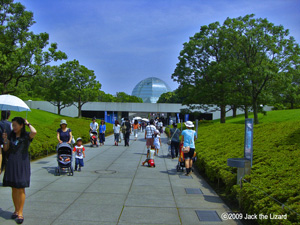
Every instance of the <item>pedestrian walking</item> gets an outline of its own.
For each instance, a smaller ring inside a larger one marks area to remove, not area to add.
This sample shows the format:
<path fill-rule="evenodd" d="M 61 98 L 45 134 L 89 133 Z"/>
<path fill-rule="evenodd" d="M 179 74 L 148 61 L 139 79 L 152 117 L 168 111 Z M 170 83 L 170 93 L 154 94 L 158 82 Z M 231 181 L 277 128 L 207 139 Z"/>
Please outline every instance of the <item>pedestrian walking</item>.
<path fill-rule="evenodd" d="M 156 130 L 155 132 L 154 143 L 156 154 L 158 157 L 158 153 L 160 149 L 161 145 L 161 141 L 160 134 L 159 130 Z"/>
<path fill-rule="evenodd" d="M 81 167 L 84 167 L 84 163 L 83 158 L 85 158 L 85 149 L 83 145 L 82 144 L 82 138 L 78 137 L 76 141 L 76 145 L 74 147 L 73 152 L 75 152 L 75 170 L 76 172 L 78 168 L 79 173 L 81 171 Z"/>
<path fill-rule="evenodd" d="M 192 160 L 194 155 L 195 149 L 196 132 L 193 130 L 192 129 L 194 126 L 193 122 L 189 121 L 188 120 L 185 124 L 187 129 L 183 130 L 182 132 L 181 143 L 183 144 L 183 148 L 182 150 L 184 154 L 185 161 L 186 173 L 187 176 L 191 174 L 192 170 L 193 160 Z"/>
<path fill-rule="evenodd" d="M 32 140 L 35 136 L 37 132 L 33 126 L 26 120 L 20 117 L 14 117 L 12 122 L 13 129 L 9 138 L 6 132 L 4 132 L 2 137 L 3 139 L 3 150 L 9 153 L 8 159 L 3 180 L 3 187 L 12 187 L 12 197 L 15 209 L 14 213 L 12 214 L 11 218 L 16 220 L 17 224 L 22 224 L 24 220 L 23 211 L 26 196 L 25 193 L 25 188 L 28 188 L 30 185 L 30 175 L 31 173 L 30 168 L 29 147 Z M 28 126 L 31 131 L 26 133 L 25 126 Z"/>
<path fill-rule="evenodd" d="M 118 145 L 120 138 L 120 133 L 121 127 L 118 121 L 119 120 L 116 120 L 114 126 L 113 124 L 114 136 L 115 146 L 119 146 Z"/>
<path fill-rule="evenodd" d="M 180 141 L 180 137 L 181 133 L 180 129 L 177 128 L 177 124 L 174 123 L 172 129 L 170 129 L 169 134 L 170 139 L 171 155 L 172 159 L 175 159 L 173 158 L 178 157 L 179 151 Z"/>
<path fill-rule="evenodd" d="M 125 146 L 129 146 L 129 140 L 131 132 L 132 132 L 131 125 L 128 118 L 125 118 L 123 123 L 122 126 L 122 132 L 124 133 L 125 137 Z"/>
<path fill-rule="evenodd" d="M 149 152 L 152 145 L 153 146 L 154 144 L 154 136 L 156 129 L 156 127 L 154 125 L 154 121 L 152 118 L 150 121 L 150 124 L 146 126 L 145 131 L 145 135 L 147 150 L 147 152 Z"/>
<path fill-rule="evenodd" d="M 135 120 L 133 124 L 133 128 L 135 140 L 136 142 L 138 135 L 139 125 L 138 120 Z"/>
<path fill-rule="evenodd" d="M 90 124 L 90 134 L 91 132 L 95 133 L 96 138 L 97 137 L 99 125 L 98 124 L 96 121 L 96 117 L 93 117 L 92 122 Z M 98 148 L 98 141 L 95 137 L 96 143 L 94 143 Z M 93 143 L 92 144 L 93 146 Z"/>
<path fill-rule="evenodd" d="M 57 129 L 57 138 L 59 142 L 60 145 L 62 143 L 65 142 L 69 144 L 71 144 L 72 140 L 72 131 L 71 129 L 67 127 L 67 121 L 64 119 L 62 119 L 60 123 L 60 127 L 61 128 Z"/>
<path fill-rule="evenodd" d="M 99 127 L 99 137 L 100 147 L 102 144 L 103 146 L 105 141 L 105 137 L 106 127 L 105 122 L 106 121 L 102 120 Z"/>

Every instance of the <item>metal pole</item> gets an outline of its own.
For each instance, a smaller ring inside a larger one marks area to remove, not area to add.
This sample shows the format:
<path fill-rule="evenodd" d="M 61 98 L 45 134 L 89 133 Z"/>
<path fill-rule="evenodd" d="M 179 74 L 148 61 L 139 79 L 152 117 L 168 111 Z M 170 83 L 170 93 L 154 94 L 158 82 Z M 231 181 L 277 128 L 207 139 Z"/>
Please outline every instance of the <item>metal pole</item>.
<path fill-rule="evenodd" d="M 199 121 L 200 120 L 196 119 L 196 139 L 198 139 L 198 125 Z"/>

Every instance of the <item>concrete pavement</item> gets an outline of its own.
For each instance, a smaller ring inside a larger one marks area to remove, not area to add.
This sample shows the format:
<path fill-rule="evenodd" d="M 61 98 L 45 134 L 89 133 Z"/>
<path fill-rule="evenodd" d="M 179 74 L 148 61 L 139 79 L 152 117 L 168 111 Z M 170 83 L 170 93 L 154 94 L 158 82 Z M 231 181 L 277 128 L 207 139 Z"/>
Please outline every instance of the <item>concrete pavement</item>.
<path fill-rule="evenodd" d="M 220 214 L 231 211 L 196 171 L 190 178 L 179 176 L 184 174 L 176 171 L 177 159 L 172 160 L 168 155 L 167 138 L 162 138 L 164 144 L 159 154 L 155 159 L 156 167 L 152 168 L 140 166 L 146 157 L 146 150 L 144 136 L 141 132 L 137 141 L 130 140 L 130 147 L 124 147 L 124 142 L 119 146 L 113 146 L 113 136 L 107 137 L 105 145 L 97 148 L 86 147 L 85 167 L 83 167 L 82 172 L 75 172 L 73 177 L 66 174 L 59 176 L 54 176 L 54 172 L 57 165 L 56 156 L 49 156 L 31 163 L 32 170 L 31 187 L 26 190 L 26 199 L 24 211 L 24 224 L 37 225 L 45 224 L 62 225 L 87 224 L 121 225 L 144 224 L 182 224 L 186 225 L 201 224 L 240 224 L 240 222 L 231 220 L 222 220 Z M 12 201 L 10 188 L 0 187 L 0 224 L 17 224 L 9 218 L 14 210 Z M 196 210 L 200 210 L 198 218 Z M 2 183 L 3 174 L 0 178 Z"/>

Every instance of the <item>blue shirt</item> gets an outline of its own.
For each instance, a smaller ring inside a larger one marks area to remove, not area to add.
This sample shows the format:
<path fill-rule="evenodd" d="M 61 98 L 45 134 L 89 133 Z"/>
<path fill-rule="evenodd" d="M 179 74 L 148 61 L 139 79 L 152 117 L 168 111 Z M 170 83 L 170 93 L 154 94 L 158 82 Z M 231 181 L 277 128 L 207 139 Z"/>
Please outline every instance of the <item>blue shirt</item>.
<path fill-rule="evenodd" d="M 102 132 L 106 131 L 106 125 L 104 124 L 105 125 L 100 125 L 99 130 L 100 133 L 104 133 Z"/>
<path fill-rule="evenodd" d="M 183 131 L 182 130 L 182 134 L 184 137 L 184 144 L 183 142 L 184 147 L 190 146 L 188 147 L 192 148 L 195 148 L 195 144 L 194 139 L 196 136 L 196 132 L 193 130 L 187 129 Z"/>

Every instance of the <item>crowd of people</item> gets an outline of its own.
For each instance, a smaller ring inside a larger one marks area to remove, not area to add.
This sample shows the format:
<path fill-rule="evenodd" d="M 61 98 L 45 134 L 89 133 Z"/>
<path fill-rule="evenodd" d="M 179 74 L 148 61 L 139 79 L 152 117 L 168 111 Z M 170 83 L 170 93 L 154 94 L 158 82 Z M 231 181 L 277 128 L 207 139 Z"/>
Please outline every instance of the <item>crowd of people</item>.
<path fill-rule="evenodd" d="M 10 111 L 2 111 L 0 125 L 0 175 L 5 167 L 5 172 L 3 178 L 3 186 L 12 187 L 12 197 L 15 209 L 14 213 L 10 216 L 19 224 L 22 224 L 24 220 L 23 211 L 25 200 L 25 188 L 30 187 L 30 177 L 31 173 L 30 168 L 29 148 L 30 144 L 37 133 L 36 129 L 25 119 L 18 117 L 13 118 L 11 123 L 8 120 L 10 116 Z M 114 137 L 114 145 L 118 146 L 122 139 L 124 139 L 124 145 L 129 146 L 130 135 L 133 133 L 135 142 L 138 138 L 138 133 L 143 131 L 145 136 L 148 156 L 151 149 L 157 157 L 161 146 L 161 135 L 164 131 L 164 126 L 161 120 L 156 120 L 152 119 L 148 122 L 135 120 L 131 122 L 125 117 L 121 124 L 116 120 L 113 125 Z M 174 123 L 168 134 L 171 151 L 171 155 L 172 159 L 178 157 L 179 153 L 180 143 L 184 152 L 186 175 L 191 175 L 191 170 L 195 148 L 196 132 L 191 129 L 195 126 L 190 120 L 185 123 L 187 129 L 181 132 Z M 75 171 L 80 171 L 84 165 L 83 158 L 85 158 L 85 150 L 80 137 L 75 140 L 72 134 L 72 130 L 69 128 L 66 120 L 62 119 L 60 123 L 60 127 L 57 131 L 58 146 L 66 143 L 71 146 L 75 145 L 73 149 L 75 156 Z M 106 128 L 105 121 L 101 121 L 100 125 L 96 122 L 96 118 L 93 118 L 89 128 L 91 135 L 96 133 L 99 137 L 95 139 L 96 146 L 104 145 Z M 71 157 L 61 156 L 57 158 L 62 162 L 71 162 Z M 30 132 L 26 132 L 25 128 L 28 125 Z M 149 160 L 147 158 L 143 165 Z"/>

